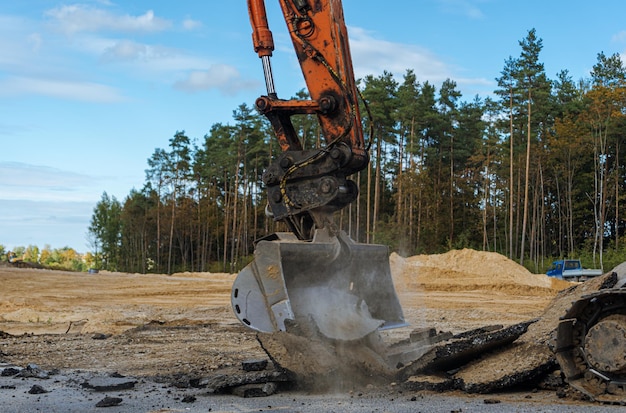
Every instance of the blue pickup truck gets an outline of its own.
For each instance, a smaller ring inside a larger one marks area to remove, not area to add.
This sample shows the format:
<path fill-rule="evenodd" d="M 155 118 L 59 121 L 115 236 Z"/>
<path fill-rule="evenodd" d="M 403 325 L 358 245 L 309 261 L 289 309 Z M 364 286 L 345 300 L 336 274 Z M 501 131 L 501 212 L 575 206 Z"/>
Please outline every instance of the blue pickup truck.
<path fill-rule="evenodd" d="M 581 264 L 580 260 L 559 260 L 553 262 L 551 266 L 546 273 L 548 276 L 569 281 L 586 281 L 587 279 L 599 276 L 603 274 L 602 269 L 584 269 Z"/>

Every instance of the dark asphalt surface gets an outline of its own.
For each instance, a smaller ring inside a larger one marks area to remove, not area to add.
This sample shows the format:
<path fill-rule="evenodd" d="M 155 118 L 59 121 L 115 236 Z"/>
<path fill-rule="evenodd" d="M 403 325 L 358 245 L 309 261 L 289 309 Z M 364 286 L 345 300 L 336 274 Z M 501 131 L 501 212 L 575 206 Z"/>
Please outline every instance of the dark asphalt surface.
<path fill-rule="evenodd" d="M 167 383 L 161 383 L 145 378 L 125 378 L 137 382 L 132 389 L 107 391 L 97 391 L 83 386 L 85 382 L 101 382 L 102 378 L 97 373 L 82 371 L 62 371 L 45 378 L 5 376 L 0 378 L 0 413 L 27 413 L 34 412 L 57 413 L 110 412 L 128 413 L 133 412 L 289 412 L 313 413 L 324 412 L 379 412 L 383 413 L 408 412 L 444 412 L 448 413 L 487 412 L 520 412 L 566 413 L 619 412 L 625 411 L 623 406 L 609 406 L 557 398 L 554 392 L 525 392 L 487 395 L 467 395 L 460 393 L 437 394 L 402 390 L 393 386 L 383 389 L 371 389 L 333 394 L 311 394 L 293 391 L 281 391 L 269 397 L 246 398 L 230 395 L 211 394 L 201 388 L 179 388 Z M 118 399 L 119 404 L 107 407 L 95 407 L 105 398 Z M 39 394 L 30 394 L 36 384 L 47 392 Z M 0 371 L 8 366 L 0 363 Z"/>

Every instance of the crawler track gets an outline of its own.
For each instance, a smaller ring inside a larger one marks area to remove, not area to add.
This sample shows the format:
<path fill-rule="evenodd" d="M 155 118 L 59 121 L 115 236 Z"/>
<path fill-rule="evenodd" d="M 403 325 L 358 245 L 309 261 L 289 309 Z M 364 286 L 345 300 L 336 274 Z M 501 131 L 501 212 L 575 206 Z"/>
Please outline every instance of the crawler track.
<path fill-rule="evenodd" d="M 570 385 L 594 400 L 607 403 L 626 404 L 626 288 L 603 290 L 583 297 L 574 304 L 562 319 L 557 330 L 556 357 Z"/>

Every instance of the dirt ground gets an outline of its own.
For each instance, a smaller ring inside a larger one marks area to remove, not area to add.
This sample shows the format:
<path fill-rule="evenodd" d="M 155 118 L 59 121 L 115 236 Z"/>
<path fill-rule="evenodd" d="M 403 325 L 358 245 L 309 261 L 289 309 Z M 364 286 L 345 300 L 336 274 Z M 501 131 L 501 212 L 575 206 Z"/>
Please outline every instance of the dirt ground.
<path fill-rule="evenodd" d="M 230 290 L 235 274 L 183 273 L 169 276 L 101 272 L 94 274 L 0 267 L 0 361 L 24 366 L 32 362 L 46 369 L 82 369 L 115 372 L 126 375 L 145 376 L 201 375 L 237 366 L 244 360 L 266 357 L 255 338 L 255 334 L 241 325 L 233 314 L 230 305 Z M 394 281 L 409 327 L 385 332 L 387 340 L 406 338 L 413 329 L 431 327 L 455 333 L 492 324 L 510 325 L 538 317 L 557 292 L 569 286 L 568 282 L 558 282 L 543 275 L 532 274 L 522 267 L 499 254 L 462 250 L 445 254 L 404 258 L 393 254 L 390 259 Z"/>

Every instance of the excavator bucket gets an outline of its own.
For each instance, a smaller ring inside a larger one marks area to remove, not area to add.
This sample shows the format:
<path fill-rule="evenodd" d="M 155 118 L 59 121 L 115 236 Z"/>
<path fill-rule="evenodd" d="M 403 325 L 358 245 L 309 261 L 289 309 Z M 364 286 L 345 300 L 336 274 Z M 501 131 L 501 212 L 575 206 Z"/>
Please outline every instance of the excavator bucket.
<path fill-rule="evenodd" d="M 327 338 L 339 340 L 357 340 L 377 330 L 405 326 L 404 316 L 391 277 L 387 246 L 355 243 L 343 232 L 331 237 L 326 230 L 317 230 L 313 242 L 300 241 L 292 233 L 278 233 L 257 243 L 254 261 L 239 273 L 233 285 L 231 299 L 234 312 L 242 323 L 254 330 L 262 332 L 286 331 L 286 320 L 310 324 Z"/>

